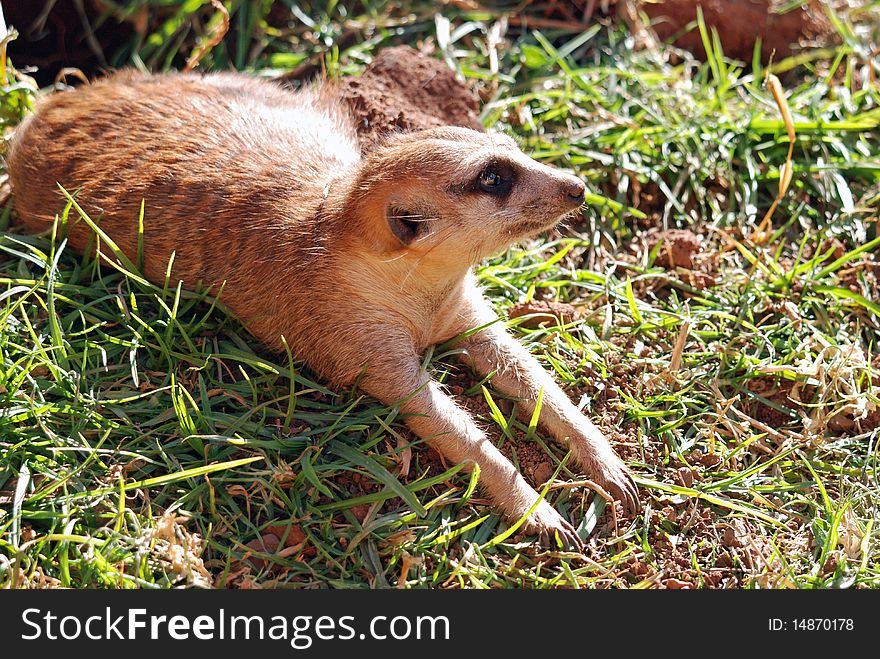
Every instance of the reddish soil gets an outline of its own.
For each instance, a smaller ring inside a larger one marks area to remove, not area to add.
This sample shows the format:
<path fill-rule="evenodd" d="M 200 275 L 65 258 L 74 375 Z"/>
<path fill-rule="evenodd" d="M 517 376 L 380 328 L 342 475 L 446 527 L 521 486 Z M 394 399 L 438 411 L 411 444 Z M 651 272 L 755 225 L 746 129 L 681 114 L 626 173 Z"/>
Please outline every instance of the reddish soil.
<path fill-rule="evenodd" d="M 256 552 L 272 555 L 280 553 L 283 558 L 301 552 L 308 556 L 312 556 L 316 553 L 313 547 L 306 548 L 306 536 L 300 525 L 292 525 L 289 530 L 285 525 L 273 525 L 265 528 L 260 538 L 248 542 L 246 546 Z M 250 555 L 244 558 L 242 562 L 248 561 L 258 570 L 266 566 L 265 560 L 256 556 Z M 282 547 L 282 537 L 285 541 Z"/>
<path fill-rule="evenodd" d="M 483 131 L 478 115 L 480 101 L 444 62 L 428 57 L 407 45 L 380 50 L 360 77 L 344 77 L 337 81 L 339 95 L 348 105 L 355 119 L 362 146 L 365 150 L 388 133 L 414 131 L 447 125 L 460 126 Z"/>
<path fill-rule="evenodd" d="M 829 38 L 834 32 L 817 0 L 812 0 L 785 13 L 777 13 L 787 3 L 777 0 L 672 0 L 664 2 L 638 1 L 638 8 L 649 17 L 653 28 L 659 38 L 666 41 L 683 31 L 687 25 L 697 19 L 697 7 L 701 7 L 707 28 L 717 28 L 725 55 L 750 63 L 756 41 L 760 37 L 762 57 L 765 63 L 772 55 L 777 61 L 791 54 L 795 45 L 809 40 Z M 706 56 L 699 30 L 695 29 L 675 39 L 675 44 L 701 57 Z"/>
<path fill-rule="evenodd" d="M 662 267 L 669 268 L 682 267 L 690 269 L 694 268 L 694 256 L 702 250 L 702 242 L 701 237 L 689 230 L 673 229 L 654 233 L 648 237 L 648 249 L 652 251 L 659 243 L 660 247 L 656 255 L 655 264 Z"/>
<path fill-rule="evenodd" d="M 795 382 L 790 380 L 779 379 L 768 376 L 763 376 L 752 379 L 749 384 L 749 390 L 780 407 L 791 410 L 796 412 L 801 406 L 793 399 L 792 395 Z M 781 428 L 797 420 L 794 417 L 759 400 L 755 399 L 750 405 L 748 412 L 757 420 L 774 428 Z"/>
<path fill-rule="evenodd" d="M 509 308 L 508 317 L 512 319 L 535 314 L 541 314 L 523 321 L 519 324 L 524 328 L 536 329 L 542 326 L 559 323 L 564 324 L 571 323 L 578 315 L 575 307 L 567 303 L 539 300 L 533 300 L 529 302 L 516 304 Z"/>
<path fill-rule="evenodd" d="M 766 63 L 772 54 L 776 60 L 789 56 L 798 44 L 816 40 L 823 41 L 833 37 L 834 31 L 823 10 L 819 0 L 809 0 L 803 5 L 781 14 L 782 8 L 789 3 L 782 0 L 674 0 L 662 2 L 655 0 L 557 0 L 546 4 L 544 12 L 534 11 L 535 17 L 526 18 L 522 22 L 535 28 L 562 26 L 587 24 L 599 16 L 611 17 L 615 15 L 629 23 L 638 43 L 647 43 L 638 35 L 643 29 L 639 13 L 647 15 L 654 31 L 662 41 L 674 39 L 676 45 L 704 59 L 705 52 L 699 31 L 695 28 L 675 39 L 697 20 L 697 8 L 701 7 L 707 28 L 717 28 L 725 55 L 750 63 L 756 39 L 761 38 L 762 59 Z M 512 19 L 511 25 L 518 26 L 520 22 Z"/>

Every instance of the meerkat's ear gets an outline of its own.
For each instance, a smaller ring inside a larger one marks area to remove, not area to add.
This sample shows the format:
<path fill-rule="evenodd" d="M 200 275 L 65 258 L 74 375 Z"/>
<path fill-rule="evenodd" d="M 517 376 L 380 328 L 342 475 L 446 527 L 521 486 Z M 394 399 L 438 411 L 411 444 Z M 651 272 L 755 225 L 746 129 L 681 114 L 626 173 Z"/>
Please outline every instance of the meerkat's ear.
<path fill-rule="evenodd" d="M 394 236 L 405 246 L 409 246 L 417 239 L 427 234 L 430 229 L 429 225 L 430 217 L 421 209 L 409 209 L 391 204 L 386 208 L 386 217 L 389 228 Z"/>

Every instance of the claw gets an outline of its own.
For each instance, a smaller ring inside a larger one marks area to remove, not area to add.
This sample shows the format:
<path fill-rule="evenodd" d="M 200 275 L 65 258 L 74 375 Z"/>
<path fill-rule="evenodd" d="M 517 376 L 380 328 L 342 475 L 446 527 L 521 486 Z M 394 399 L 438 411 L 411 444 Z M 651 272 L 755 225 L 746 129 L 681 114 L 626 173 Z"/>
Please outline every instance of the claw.
<path fill-rule="evenodd" d="M 615 457 L 607 461 L 604 466 L 597 475 L 600 482 L 613 497 L 621 502 L 624 510 L 628 513 L 637 513 L 641 507 L 636 484 L 625 465 Z"/>
<path fill-rule="evenodd" d="M 580 550 L 583 545 L 573 526 L 544 500 L 532 514 L 527 528 L 538 535 L 541 546 L 555 549 L 560 545 L 567 550 Z"/>
<path fill-rule="evenodd" d="M 557 544 L 564 550 L 582 550 L 583 544 L 572 525 L 565 520 L 561 529 L 557 529 L 555 535 L 557 540 Z"/>

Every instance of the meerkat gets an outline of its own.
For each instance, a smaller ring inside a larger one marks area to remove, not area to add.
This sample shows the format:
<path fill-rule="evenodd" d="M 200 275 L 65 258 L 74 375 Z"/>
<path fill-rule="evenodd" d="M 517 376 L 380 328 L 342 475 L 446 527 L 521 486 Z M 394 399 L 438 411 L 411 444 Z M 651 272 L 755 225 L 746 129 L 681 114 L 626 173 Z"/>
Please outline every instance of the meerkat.
<path fill-rule="evenodd" d="M 294 92 L 239 74 L 140 74 L 123 71 L 89 86 L 43 98 L 15 136 L 7 161 L 17 215 L 29 231 L 48 230 L 64 203 L 58 185 L 75 194 L 78 204 L 132 261 L 142 248 L 144 275 L 162 283 L 173 254 L 172 280 L 190 288 L 223 285 L 221 299 L 268 348 L 283 349 L 284 343 L 317 374 L 337 387 L 357 386 L 383 403 L 399 405 L 408 427 L 451 462 L 480 465 L 480 485 L 503 514 L 513 520 L 525 517 L 540 497 L 478 424 L 420 365 L 425 349 L 460 336 L 463 361 L 498 390 L 516 399 L 521 415 L 530 416 L 542 391 L 541 426 L 572 454 L 572 462 L 631 510 L 639 506 L 634 481 L 601 432 L 571 401 L 542 365 L 506 331 L 481 291 L 472 268 L 483 259 L 550 228 L 585 202 L 585 186 L 578 178 L 529 158 L 505 135 L 448 127 L 392 136 L 362 157 L 352 120 L 330 94 L 317 89 Z M 527 518 L 524 530 L 577 549 L 582 544 L 572 524 L 542 499 Z M 69 244 L 77 250 L 94 249 L 94 230 L 71 216 L 66 230 Z M 141 238 L 138 220 L 143 199 L 146 205 Z"/>

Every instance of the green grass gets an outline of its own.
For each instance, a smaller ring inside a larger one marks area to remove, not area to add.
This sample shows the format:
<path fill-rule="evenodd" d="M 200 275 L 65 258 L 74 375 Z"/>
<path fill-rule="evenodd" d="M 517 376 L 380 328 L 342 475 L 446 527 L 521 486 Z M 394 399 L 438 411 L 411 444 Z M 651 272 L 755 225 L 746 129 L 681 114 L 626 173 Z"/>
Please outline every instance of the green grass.
<path fill-rule="evenodd" d="M 752 234 L 775 196 L 789 141 L 777 107 L 762 84 L 764 69 L 730 62 L 713 46 L 706 64 L 671 49 L 634 52 L 623 27 L 603 24 L 586 32 L 512 30 L 491 69 L 493 12 L 467 13 L 420 2 L 396 11 L 389 2 L 299 4 L 290 23 L 267 25 L 270 2 L 229 1 L 234 29 L 202 65 L 280 74 L 323 52 L 330 75 L 356 73 L 384 45 L 425 41 L 483 92 L 485 125 L 514 133 L 527 153 L 583 176 L 593 194 L 581 220 L 533 244 L 515 247 L 482 265 L 478 274 L 500 313 L 530 298 L 567 302 L 579 311 L 572 323 L 514 330 L 608 433 L 637 476 L 644 508 L 636 517 L 612 516 L 601 498 L 571 484 L 584 478 L 563 465 L 547 496 L 588 541 L 584 555 L 541 550 L 529 537 L 496 538 L 508 527 L 481 498 L 475 481 L 412 440 L 392 409 L 354 391 L 329 391 L 294 357 L 268 353 L 216 302 L 193 293 L 147 283 L 128 269 L 84 258 L 49 236 L 27 236 L 14 228 L 8 202 L 0 220 L 0 583 L 4 587 L 164 587 L 209 584 L 243 587 L 385 587 L 404 581 L 408 587 L 810 587 L 880 587 L 880 548 L 877 541 L 880 299 L 877 226 L 880 197 L 880 90 L 868 82 L 868 55 L 878 44 L 876 1 L 837 25 L 843 44 L 775 63 L 795 118 L 794 178 L 764 243 Z M 430 355 L 433 369 L 483 421 L 497 442 L 534 483 L 536 465 L 556 471 L 565 458 L 532 424 L 518 422 L 508 400 L 477 383 L 440 348 Z M 138 2 L 153 18 L 150 29 L 110 57 L 113 65 L 181 66 L 196 37 L 187 16 L 207 2 Z M 704 241 L 692 271 L 667 266 L 653 230 L 687 227 Z M 7 140 L 33 99 L 26 83 L 15 79 L 10 62 L 0 92 L 0 120 Z M 327 48 L 351 29 L 354 45 Z"/>

